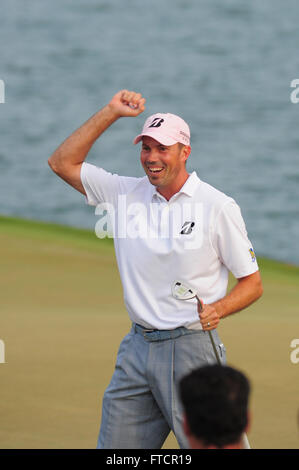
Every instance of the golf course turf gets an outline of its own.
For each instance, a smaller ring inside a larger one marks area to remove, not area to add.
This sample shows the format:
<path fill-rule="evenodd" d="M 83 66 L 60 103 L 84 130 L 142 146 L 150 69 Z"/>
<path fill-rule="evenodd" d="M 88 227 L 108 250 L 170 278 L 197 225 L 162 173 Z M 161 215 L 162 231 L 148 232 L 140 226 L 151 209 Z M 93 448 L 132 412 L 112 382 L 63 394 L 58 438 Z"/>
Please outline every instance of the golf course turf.
<path fill-rule="evenodd" d="M 95 448 L 99 428 L 102 396 L 112 374 L 119 343 L 130 327 L 130 321 L 123 302 L 122 289 L 117 269 L 112 240 L 101 240 L 91 231 L 8 217 L 0 217 L 1 263 L 1 299 L 0 338 L 5 344 L 5 363 L 0 363 L 0 448 Z M 265 259 L 258 258 L 264 286 L 264 296 L 249 308 L 222 321 L 218 330 L 227 350 L 227 362 L 245 372 L 251 380 L 252 388 L 251 402 L 252 424 L 248 434 L 252 448 L 299 448 L 299 438 L 297 416 L 299 405 L 299 363 L 291 363 L 291 341 L 299 337 L 298 316 L 299 294 L 299 267 Z M 164 448 L 179 448 L 172 433 L 165 442 Z"/>

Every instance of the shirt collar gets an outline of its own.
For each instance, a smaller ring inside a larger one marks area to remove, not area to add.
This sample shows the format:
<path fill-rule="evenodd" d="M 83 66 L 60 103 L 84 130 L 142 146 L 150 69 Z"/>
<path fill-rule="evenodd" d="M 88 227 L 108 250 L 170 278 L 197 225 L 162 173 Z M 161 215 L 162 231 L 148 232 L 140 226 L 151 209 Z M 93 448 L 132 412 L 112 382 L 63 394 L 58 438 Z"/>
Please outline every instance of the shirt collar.
<path fill-rule="evenodd" d="M 190 197 L 192 197 L 194 194 L 197 188 L 200 183 L 200 180 L 195 171 L 193 171 L 189 176 L 188 178 L 180 190 L 175 194 L 178 194 L 183 193 Z M 154 185 L 150 185 L 152 186 L 152 199 L 155 195 L 155 197 L 161 198 L 165 198 L 159 193 Z"/>

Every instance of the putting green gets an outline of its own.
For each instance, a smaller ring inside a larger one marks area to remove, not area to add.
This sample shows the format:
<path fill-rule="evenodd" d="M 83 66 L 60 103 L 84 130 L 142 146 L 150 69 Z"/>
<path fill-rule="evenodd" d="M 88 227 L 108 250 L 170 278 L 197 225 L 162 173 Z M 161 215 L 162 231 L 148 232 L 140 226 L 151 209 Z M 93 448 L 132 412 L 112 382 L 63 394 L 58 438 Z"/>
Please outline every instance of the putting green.
<path fill-rule="evenodd" d="M 0 363 L 0 448 L 95 448 L 99 427 L 102 395 L 111 377 L 119 343 L 130 327 L 130 321 L 123 305 L 122 290 L 116 265 L 112 240 L 98 240 L 93 232 L 55 225 L 2 217 L 0 221 L 1 261 L 1 308 L 0 339 L 5 343 L 5 364 Z M 264 286 L 264 295 L 257 303 L 247 309 L 224 320 L 219 328 L 220 335 L 227 348 L 228 363 L 241 369 L 250 377 L 252 385 L 252 426 L 248 436 L 253 448 L 298 448 L 299 440 L 297 417 L 299 406 L 299 365 L 291 362 L 291 340 L 298 338 L 299 268 L 261 259 L 260 264 Z M 163 448 L 177 448 L 175 437 L 170 435 Z"/>

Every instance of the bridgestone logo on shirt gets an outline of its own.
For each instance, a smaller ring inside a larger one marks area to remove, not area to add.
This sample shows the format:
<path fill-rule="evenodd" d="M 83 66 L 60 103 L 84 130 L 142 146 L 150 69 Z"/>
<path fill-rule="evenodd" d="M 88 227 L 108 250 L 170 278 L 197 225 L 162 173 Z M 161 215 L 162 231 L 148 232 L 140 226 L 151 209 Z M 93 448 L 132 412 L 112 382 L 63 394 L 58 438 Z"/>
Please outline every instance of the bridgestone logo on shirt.
<path fill-rule="evenodd" d="M 182 231 L 179 233 L 184 234 L 189 234 L 191 233 L 193 228 L 195 224 L 195 222 L 186 222 L 183 224 Z"/>
<path fill-rule="evenodd" d="M 126 195 L 119 195 L 116 207 L 109 203 L 101 203 L 97 205 L 95 213 L 100 217 L 95 227 L 95 231 L 98 238 L 129 238 L 134 239 L 138 238 L 151 239 L 181 239 L 184 244 L 184 248 L 196 249 L 200 248 L 202 244 L 203 234 L 202 220 L 203 220 L 203 203 L 189 203 L 181 204 L 177 203 L 167 204 L 156 204 L 158 203 L 144 204 L 139 202 L 133 203 L 128 203 Z"/>

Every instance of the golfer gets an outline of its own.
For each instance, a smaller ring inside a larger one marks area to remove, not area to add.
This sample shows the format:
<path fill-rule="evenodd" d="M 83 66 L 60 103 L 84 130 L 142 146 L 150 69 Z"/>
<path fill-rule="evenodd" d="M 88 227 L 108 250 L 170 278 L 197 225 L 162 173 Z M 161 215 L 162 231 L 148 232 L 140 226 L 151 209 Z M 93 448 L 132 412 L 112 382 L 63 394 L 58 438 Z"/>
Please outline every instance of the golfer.
<path fill-rule="evenodd" d="M 108 225 L 112 227 L 116 256 L 123 287 L 125 304 L 133 326 L 121 343 L 113 376 L 103 398 L 102 419 L 97 448 L 159 449 L 172 429 L 181 448 L 188 448 L 189 444 L 183 430 L 183 411 L 179 396 L 179 380 L 194 368 L 217 362 L 208 331 L 212 333 L 222 364 L 226 361 L 225 348 L 216 332 L 217 324 L 228 316 L 245 308 L 261 296 L 262 286 L 256 258 L 239 208 L 234 200 L 200 179 L 195 172 L 189 175 L 185 164 L 191 152 L 189 127 L 184 120 L 173 114 L 158 113 L 146 119 L 142 132 L 134 139 L 134 144 L 141 143 L 140 160 L 146 176 L 139 178 L 118 176 L 85 161 L 89 151 L 96 140 L 120 117 L 136 117 L 145 110 L 145 100 L 141 94 L 122 89 L 99 111 L 62 143 L 49 159 L 49 164 L 53 171 L 84 195 L 88 204 L 97 206 L 97 214 L 104 214 L 105 207 L 111 216 Z M 172 295 L 172 285 L 178 278 L 198 292 L 204 305 L 200 314 L 196 299 L 183 302 Z M 227 293 L 228 273 L 235 275 L 236 285 Z"/>

